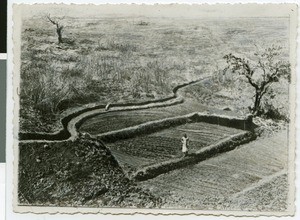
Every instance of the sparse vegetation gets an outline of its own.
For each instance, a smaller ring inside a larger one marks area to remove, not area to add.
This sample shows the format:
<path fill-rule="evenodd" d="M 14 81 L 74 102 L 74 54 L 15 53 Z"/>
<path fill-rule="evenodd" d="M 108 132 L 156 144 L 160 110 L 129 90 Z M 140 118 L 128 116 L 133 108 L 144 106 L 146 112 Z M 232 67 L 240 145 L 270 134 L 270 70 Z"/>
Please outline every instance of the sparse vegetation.
<path fill-rule="evenodd" d="M 209 21 L 200 21 L 195 31 L 195 24 L 189 20 L 181 20 L 175 23 L 167 20 L 167 25 L 149 21 L 150 25 L 144 28 L 128 23 L 124 20 L 116 18 L 108 22 L 104 19 L 85 20 L 84 18 L 75 19 L 68 17 L 64 17 L 64 35 L 77 40 L 73 44 L 63 43 L 57 46 L 53 33 L 53 27 L 47 24 L 47 20 L 36 17 L 23 21 L 24 26 L 22 34 L 21 75 L 20 99 L 21 103 L 20 122 L 20 130 L 25 131 L 51 131 L 55 130 L 60 113 L 66 109 L 93 102 L 107 102 L 143 100 L 149 100 L 168 96 L 175 85 L 196 79 L 202 76 L 216 73 L 215 66 L 219 66 L 222 62 L 222 55 L 235 50 L 231 45 L 231 37 L 236 34 L 244 36 L 251 30 L 244 30 L 241 25 L 234 33 L 231 21 L 224 21 L 218 29 L 213 29 Z M 206 96 L 206 100 L 216 101 L 217 104 L 222 103 L 213 97 L 219 93 L 224 97 L 233 98 L 232 94 L 224 94 L 224 90 L 220 91 L 221 86 L 215 81 L 208 86 L 204 84 L 204 88 L 210 90 L 211 95 Z M 222 83 L 227 83 L 227 89 L 233 91 L 230 77 L 227 77 Z M 272 25 L 263 30 L 272 33 Z M 238 108 L 246 107 L 248 103 L 241 103 Z M 192 91 L 192 97 L 199 97 L 196 93 Z M 248 45 L 253 43 L 249 40 L 246 51 L 250 50 Z M 243 45 L 236 51 L 244 51 Z M 54 17 L 48 17 L 56 23 Z M 276 104 L 272 103 L 275 108 L 279 108 Z M 227 44 L 221 43 L 226 39 Z M 234 101 L 241 100 L 235 97 Z M 34 78 L 36 83 L 31 83 Z M 158 27 L 158 31 L 152 31 Z M 199 99 L 201 103 L 206 101 Z M 203 56 L 210 53 L 210 56 Z"/>
<path fill-rule="evenodd" d="M 150 23 L 145 21 L 141 21 L 137 23 L 137 25 L 144 26 L 148 26 L 149 24 Z"/>
<path fill-rule="evenodd" d="M 61 112 L 69 108 L 92 102 L 103 102 L 103 103 L 120 101 L 149 100 L 169 96 L 176 80 L 184 81 L 188 80 L 181 76 L 181 72 L 185 69 L 182 62 L 162 54 L 157 57 L 152 55 L 152 50 L 143 50 L 144 45 L 140 40 L 134 41 L 130 37 L 126 39 L 117 38 L 117 33 L 111 33 L 115 36 L 103 35 L 101 31 L 95 33 L 88 24 L 87 28 L 91 36 L 95 35 L 94 39 L 87 38 L 84 30 L 79 31 L 75 36 L 69 32 L 78 31 L 73 23 L 69 23 L 68 18 L 64 18 L 66 34 L 77 39 L 76 43 L 70 44 L 64 42 L 56 45 L 51 33 L 51 26 L 42 25 L 32 28 L 37 23 L 46 22 L 33 19 L 24 22 L 24 30 L 22 34 L 21 95 L 20 125 L 21 131 L 42 131 L 49 132 L 55 130 Z M 56 25 L 61 32 L 64 26 L 49 15 L 48 18 L 50 22 Z M 58 39 L 65 40 L 60 34 Z M 36 83 L 31 83 L 34 78 Z"/>

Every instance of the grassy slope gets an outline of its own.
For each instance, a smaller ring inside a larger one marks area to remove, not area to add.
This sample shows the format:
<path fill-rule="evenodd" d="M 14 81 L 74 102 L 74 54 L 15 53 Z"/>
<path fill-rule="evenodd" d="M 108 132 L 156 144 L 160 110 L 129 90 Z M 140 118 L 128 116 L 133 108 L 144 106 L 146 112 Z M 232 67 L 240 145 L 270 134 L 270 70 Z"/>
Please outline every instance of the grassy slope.
<path fill-rule="evenodd" d="M 253 87 L 249 86 L 244 77 L 236 77 L 232 80 L 220 80 L 215 78 L 208 84 L 199 84 L 193 85 L 187 88 L 183 92 L 185 97 L 192 99 L 195 102 L 200 102 L 204 105 L 209 106 L 213 106 L 220 109 L 229 108 L 233 111 L 238 114 L 244 115 L 249 113 L 248 107 L 253 105 L 255 91 Z M 269 105 L 271 105 L 275 108 L 284 116 L 288 118 L 289 112 L 289 105 L 286 105 L 286 100 L 289 96 L 289 84 L 287 80 L 281 79 L 278 83 L 274 83 L 271 87 L 276 93 L 275 98 L 269 98 L 266 94 L 267 99 L 263 98 L 262 101 L 262 106 L 267 101 Z"/>
<path fill-rule="evenodd" d="M 43 17 L 36 17 L 24 20 L 22 30 L 21 81 L 21 115 L 20 131 L 53 131 L 57 126 L 56 122 L 62 110 L 79 105 L 97 101 L 106 103 L 108 102 L 150 99 L 164 96 L 169 93 L 172 87 L 176 84 L 198 78 L 204 74 L 213 74 L 222 64 L 224 55 L 233 51 L 238 55 L 247 55 L 255 49 L 254 45 L 256 37 L 263 35 L 266 42 L 276 42 L 285 45 L 285 21 L 281 19 L 275 21 L 266 19 L 234 20 L 236 19 L 207 20 L 173 19 L 147 18 L 148 25 L 140 25 L 131 18 L 77 18 L 67 17 L 62 21 L 64 25 L 64 37 L 71 38 L 76 41 L 71 45 L 58 45 L 54 27 Z M 259 43 L 264 46 L 264 41 Z M 284 31 L 278 32 L 278 28 Z"/>
<path fill-rule="evenodd" d="M 178 208 L 182 207 L 199 209 L 242 210 L 264 211 L 281 210 L 286 209 L 287 190 L 286 186 L 287 182 L 286 176 L 282 175 L 275 178 L 258 187 L 252 187 L 259 181 L 287 169 L 287 131 L 282 131 L 274 136 L 256 140 L 237 149 L 219 156 L 202 162 L 196 165 L 158 176 L 157 178 L 140 183 L 140 186 L 149 189 L 153 193 L 160 196 L 166 200 L 165 208 L 174 207 Z M 231 198 L 237 193 L 251 187 L 251 190 L 241 194 L 237 197 Z M 259 200 L 255 197 L 259 195 Z"/>
<path fill-rule="evenodd" d="M 107 149 L 100 143 L 93 140 L 85 139 L 80 139 L 73 142 L 50 143 L 44 146 L 39 143 L 20 143 L 19 182 L 19 188 L 18 192 L 19 198 L 19 202 L 24 205 L 34 204 L 39 205 L 72 206 L 106 207 L 157 207 L 161 204 L 161 200 L 157 197 L 152 195 L 146 190 L 142 190 L 126 178 L 121 168 Z"/>

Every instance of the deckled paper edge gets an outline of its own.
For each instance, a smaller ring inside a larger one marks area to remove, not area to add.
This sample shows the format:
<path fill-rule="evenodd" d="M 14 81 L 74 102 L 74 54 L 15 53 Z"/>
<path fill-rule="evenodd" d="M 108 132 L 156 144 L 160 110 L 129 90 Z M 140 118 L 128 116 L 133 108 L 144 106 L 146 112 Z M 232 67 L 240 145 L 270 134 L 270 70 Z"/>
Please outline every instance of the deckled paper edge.
<path fill-rule="evenodd" d="M 13 9 L 13 81 L 14 116 L 13 121 L 14 125 L 13 132 L 14 144 L 13 151 L 14 155 L 13 168 L 14 172 L 13 187 L 13 206 L 14 212 L 21 213 L 32 213 L 41 214 L 46 213 L 53 214 L 57 213 L 66 214 L 74 214 L 78 213 L 87 214 L 94 214 L 98 213 L 105 214 L 112 214 L 116 215 L 123 214 L 131 215 L 136 214 L 165 215 L 198 215 L 229 216 L 292 216 L 295 212 L 295 166 L 296 128 L 296 51 L 297 41 L 296 43 L 297 31 L 297 11 L 298 9 L 296 4 L 262 4 L 250 3 L 246 6 L 257 6 L 262 7 L 275 6 L 281 14 L 283 10 L 283 6 L 286 11 L 290 6 L 291 11 L 290 15 L 290 58 L 292 74 L 291 81 L 289 99 L 291 119 L 289 127 L 289 142 L 288 175 L 290 191 L 289 192 L 289 205 L 287 211 L 283 212 L 267 212 L 231 211 L 182 210 L 152 209 L 136 209 L 114 208 L 95 208 L 53 207 L 21 206 L 17 204 L 18 202 L 17 194 L 18 190 L 18 164 L 19 156 L 18 145 L 19 111 L 19 99 L 20 67 L 20 52 L 21 20 L 22 6 L 30 4 L 14 4 Z M 168 4 L 174 6 L 190 6 L 195 7 L 212 6 L 209 4 Z M 215 7 L 221 7 L 230 5 L 236 7 L 242 7 L 246 4 L 218 4 L 212 4 Z M 157 4 L 154 6 L 158 7 L 162 5 L 167 6 L 166 4 Z M 33 4 L 36 5 L 42 5 L 46 7 L 49 4 Z M 112 6 L 109 4 L 104 4 L 100 6 Z M 85 5 L 94 6 L 94 4 L 83 4 Z M 143 4 L 141 5 L 146 7 L 149 5 Z M 129 4 L 118 4 L 125 6 Z M 73 6 L 76 4 L 68 4 Z M 81 3 L 76 6 L 82 5 Z"/>

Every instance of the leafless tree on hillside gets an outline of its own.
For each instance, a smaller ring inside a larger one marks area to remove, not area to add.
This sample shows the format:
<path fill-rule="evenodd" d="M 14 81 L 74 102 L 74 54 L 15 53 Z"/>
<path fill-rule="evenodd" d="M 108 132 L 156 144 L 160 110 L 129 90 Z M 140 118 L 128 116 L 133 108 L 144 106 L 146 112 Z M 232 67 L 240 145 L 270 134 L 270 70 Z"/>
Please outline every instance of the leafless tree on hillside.
<path fill-rule="evenodd" d="M 61 43 L 63 43 L 62 32 L 64 27 L 59 21 L 55 20 L 52 18 L 51 17 L 49 13 L 47 16 L 47 18 L 52 24 L 56 26 L 56 30 L 58 37 L 58 41 L 59 45 Z"/>

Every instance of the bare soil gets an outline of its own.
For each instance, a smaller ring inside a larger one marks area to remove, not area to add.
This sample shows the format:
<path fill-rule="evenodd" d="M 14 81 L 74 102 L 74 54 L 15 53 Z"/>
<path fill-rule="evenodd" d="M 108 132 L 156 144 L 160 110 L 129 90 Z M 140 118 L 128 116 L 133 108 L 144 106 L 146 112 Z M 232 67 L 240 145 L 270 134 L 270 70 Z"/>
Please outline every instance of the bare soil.
<path fill-rule="evenodd" d="M 184 133 L 187 133 L 190 140 L 188 148 L 190 153 L 192 153 L 202 148 L 234 134 L 241 132 L 241 130 L 205 123 L 191 123 L 175 127 L 173 127 L 157 132 L 148 135 L 144 135 L 134 138 L 127 139 L 108 144 L 107 145 L 122 167 L 127 168 L 128 172 L 136 170 L 141 167 L 153 164 L 177 157 L 182 157 L 181 148 L 181 140 L 180 140 Z"/>
<path fill-rule="evenodd" d="M 285 210 L 287 206 L 287 180 L 286 176 L 288 151 L 287 146 L 287 130 L 275 134 L 275 136 L 262 138 L 242 146 L 237 149 L 199 163 L 199 164 L 170 172 L 159 176 L 154 179 L 138 183 L 140 186 L 159 196 L 166 202 L 162 208 L 185 208 L 206 210 L 210 209 L 219 210 L 241 210 L 264 211 L 272 211 Z M 283 174 L 276 176 L 277 173 Z M 262 180 L 263 184 L 259 184 Z"/>
<path fill-rule="evenodd" d="M 75 141 L 56 142 L 42 144 L 40 143 L 20 143 L 19 164 L 19 186 L 18 193 L 19 203 L 23 205 L 56 206 L 66 206 L 113 207 L 160 207 L 161 201 L 159 198 L 149 193 L 148 190 L 143 190 L 136 186 L 134 182 L 128 180 L 112 154 L 100 142 L 90 139 L 79 139 Z"/>

